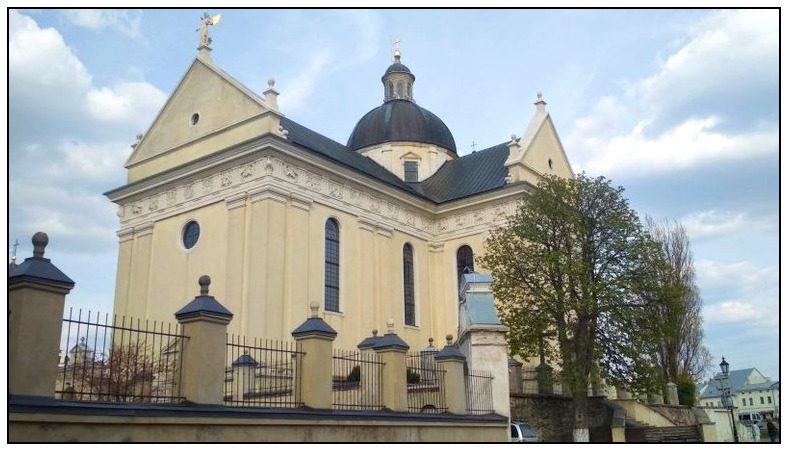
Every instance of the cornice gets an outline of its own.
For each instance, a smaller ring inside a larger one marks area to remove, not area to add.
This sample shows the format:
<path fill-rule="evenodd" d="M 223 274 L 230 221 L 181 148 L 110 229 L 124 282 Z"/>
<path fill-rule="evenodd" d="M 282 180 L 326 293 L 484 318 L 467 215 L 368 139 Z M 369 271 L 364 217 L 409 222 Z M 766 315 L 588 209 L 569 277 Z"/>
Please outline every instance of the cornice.
<path fill-rule="evenodd" d="M 270 147 L 264 150 L 248 148 L 246 152 L 237 152 L 234 166 L 218 160 L 205 161 L 202 172 L 195 169 L 177 174 L 170 180 L 152 181 L 144 187 L 138 186 L 114 197 L 118 205 L 121 228 L 133 227 L 144 222 L 153 222 L 216 202 L 225 202 L 229 210 L 264 200 L 271 200 L 309 211 L 314 202 L 364 218 L 369 223 L 358 227 L 370 227 L 382 236 L 392 236 L 394 229 L 429 241 L 438 241 L 480 233 L 505 224 L 507 217 L 515 214 L 517 201 L 525 190 L 522 184 L 510 187 L 438 208 L 419 208 L 418 204 L 401 202 L 396 196 L 378 194 L 375 188 L 363 181 L 328 171 L 325 166 L 315 167 L 292 159 Z"/>

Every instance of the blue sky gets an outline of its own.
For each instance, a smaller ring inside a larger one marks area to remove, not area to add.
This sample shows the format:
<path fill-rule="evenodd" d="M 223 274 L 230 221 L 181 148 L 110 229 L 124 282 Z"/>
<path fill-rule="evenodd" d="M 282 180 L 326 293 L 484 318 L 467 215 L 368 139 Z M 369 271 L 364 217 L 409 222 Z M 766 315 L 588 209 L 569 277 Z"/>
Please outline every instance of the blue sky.
<path fill-rule="evenodd" d="M 344 144 L 359 117 L 382 102 L 381 75 L 391 61 L 393 39 L 402 40 L 402 61 L 415 73 L 414 95 L 418 103 L 442 118 L 453 132 L 460 154 L 506 142 L 512 134 L 522 135 L 533 113 L 536 93 L 541 91 L 575 171 L 606 176 L 624 187 L 633 207 L 642 215 L 681 221 L 689 231 L 704 308 L 706 342 L 717 364 L 724 355 L 734 368 L 756 367 L 775 381 L 779 378 L 779 19 L 778 11 L 680 10 L 210 10 L 224 16 L 211 31 L 214 63 L 259 94 L 270 77 L 276 78 L 280 109 L 290 118 Z M 100 194 L 125 183 L 124 165 L 136 133 L 144 132 L 195 56 L 201 10 L 13 10 L 9 12 L 9 246 L 18 238 L 20 260 L 32 254 L 31 235 L 40 229 L 51 236 L 46 256 L 77 282 L 67 305 L 105 312 L 112 309 L 117 252 L 117 208 Z"/>

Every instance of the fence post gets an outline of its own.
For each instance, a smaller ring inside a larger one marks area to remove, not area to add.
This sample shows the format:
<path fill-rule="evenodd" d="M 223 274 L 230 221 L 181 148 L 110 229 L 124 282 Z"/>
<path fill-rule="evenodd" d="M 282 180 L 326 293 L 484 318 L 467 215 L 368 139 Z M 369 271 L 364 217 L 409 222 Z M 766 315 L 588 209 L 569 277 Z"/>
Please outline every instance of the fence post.
<path fill-rule="evenodd" d="M 34 249 L 33 257 L 28 258 L 22 263 L 9 271 L 8 284 L 8 325 L 9 341 L 8 345 L 9 393 L 15 395 L 54 397 L 59 353 L 59 344 L 62 327 L 65 297 L 74 286 L 74 282 L 64 274 L 47 259 L 43 257 L 48 238 L 44 232 L 37 232 L 32 238 Z"/>
<path fill-rule="evenodd" d="M 667 383 L 668 404 L 673 405 L 680 405 L 679 400 L 677 388 L 677 384 L 671 381 Z"/>
<path fill-rule="evenodd" d="M 442 366 L 445 372 L 444 388 L 447 410 L 451 413 L 462 415 L 467 414 L 467 402 L 465 372 L 464 368 L 465 366 L 466 358 L 460 351 L 456 344 L 452 344 L 453 336 L 448 334 L 446 337 L 447 344 L 441 351 L 436 354 L 435 359 L 438 365 Z"/>
<path fill-rule="evenodd" d="M 300 361 L 300 367 L 296 371 L 300 373 L 301 389 L 301 402 L 307 407 L 330 409 L 333 403 L 332 373 L 333 363 L 333 342 L 338 333 L 318 316 L 319 303 L 315 302 L 310 303 L 311 317 L 293 331 L 292 335 L 296 342 L 301 344 L 302 357 Z"/>
<path fill-rule="evenodd" d="M 537 378 L 538 394 L 553 394 L 553 370 L 551 366 L 544 362 L 543 362 L 535 368 L 537 374 Z"/>
<path fill-rule="evenodd" d="M 395 411 L 408 411 L 407 388 L 407 353 L 409 346 L 393 332 L 394 323 L 393 319 L 387 320 L 388 332 L 376 342 L 373 348 L 381 358 L 383 364 L 382 375 L 383 403 L 385 407 Z"/>
<path fill-rule="evenodd" d="M 258 365 L 257 361 L 249 355 L 248 349 L 245 349 L 243 354 L 232 362 L 233 380 L 232 389 L 233 397 L 237 393 L 240 397 L 239 401 L 244 400 L 244 394 L 255 392 L 255 370 Z"/>
<path fill-rule="evenodd" d="M 199 278 L 200 294 L 175 314 L 175 318 L 183 327 L 183 335 L 188 337 L 183 345 L 181 380 L 182 386 L 181 393 L 188 401 L 199 404 L 223 404 L 225 384 L 225 358 L 227 335 L 227 326 L 234 315 L 209 294 L 210 276 L 204 275 Z"/>

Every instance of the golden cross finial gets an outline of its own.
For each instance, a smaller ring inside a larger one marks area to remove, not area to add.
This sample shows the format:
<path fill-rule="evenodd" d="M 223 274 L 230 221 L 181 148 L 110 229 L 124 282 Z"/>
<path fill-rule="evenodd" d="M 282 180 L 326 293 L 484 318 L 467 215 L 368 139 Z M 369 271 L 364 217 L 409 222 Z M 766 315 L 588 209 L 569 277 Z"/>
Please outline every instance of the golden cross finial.
<path fill-rule="evenodd" d="M 400 42 L 401 42 L 399 38 L 395 38 L 394 43 L 393 41 L 394 49 L 394 58 L 396 59 L 400 58 L 401 54 L 400 49 Z"/>
<path fill-rule="evenodd" d="M 13 245 L 13 250 L 12 261 L 15 265 L 16 264 L 17 258 L 17 249 L 19 245 L 18 239 L 16 239 Z"/>

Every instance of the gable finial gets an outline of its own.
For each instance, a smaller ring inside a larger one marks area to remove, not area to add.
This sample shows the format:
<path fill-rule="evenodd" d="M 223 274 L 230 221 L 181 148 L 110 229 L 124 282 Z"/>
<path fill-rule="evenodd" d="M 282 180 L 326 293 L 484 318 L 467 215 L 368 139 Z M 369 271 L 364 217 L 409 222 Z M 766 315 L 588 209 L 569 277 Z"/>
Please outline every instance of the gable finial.
<path fill-rule="evenodd" d="M 209 26 L 213 26 L 218 24 L 221 18 L 221 13 L 211 17 L 206 11 L 200 19 L 200 28 L 195 31 L 200 31 L 200 42 L 198 48 L 199 56 L 210 61 L 210 51 L 212 50 L 210 46 L 212 39 L 209 34 Z"/>
<path fill-rule="evenodd" d="M 17 264 L 17 249 L 19 245 L 18 239 L 15 239 L 15 241 L 13 245 L 12 262 L 11 262 L 13 266 L 16 266 Z"/>

